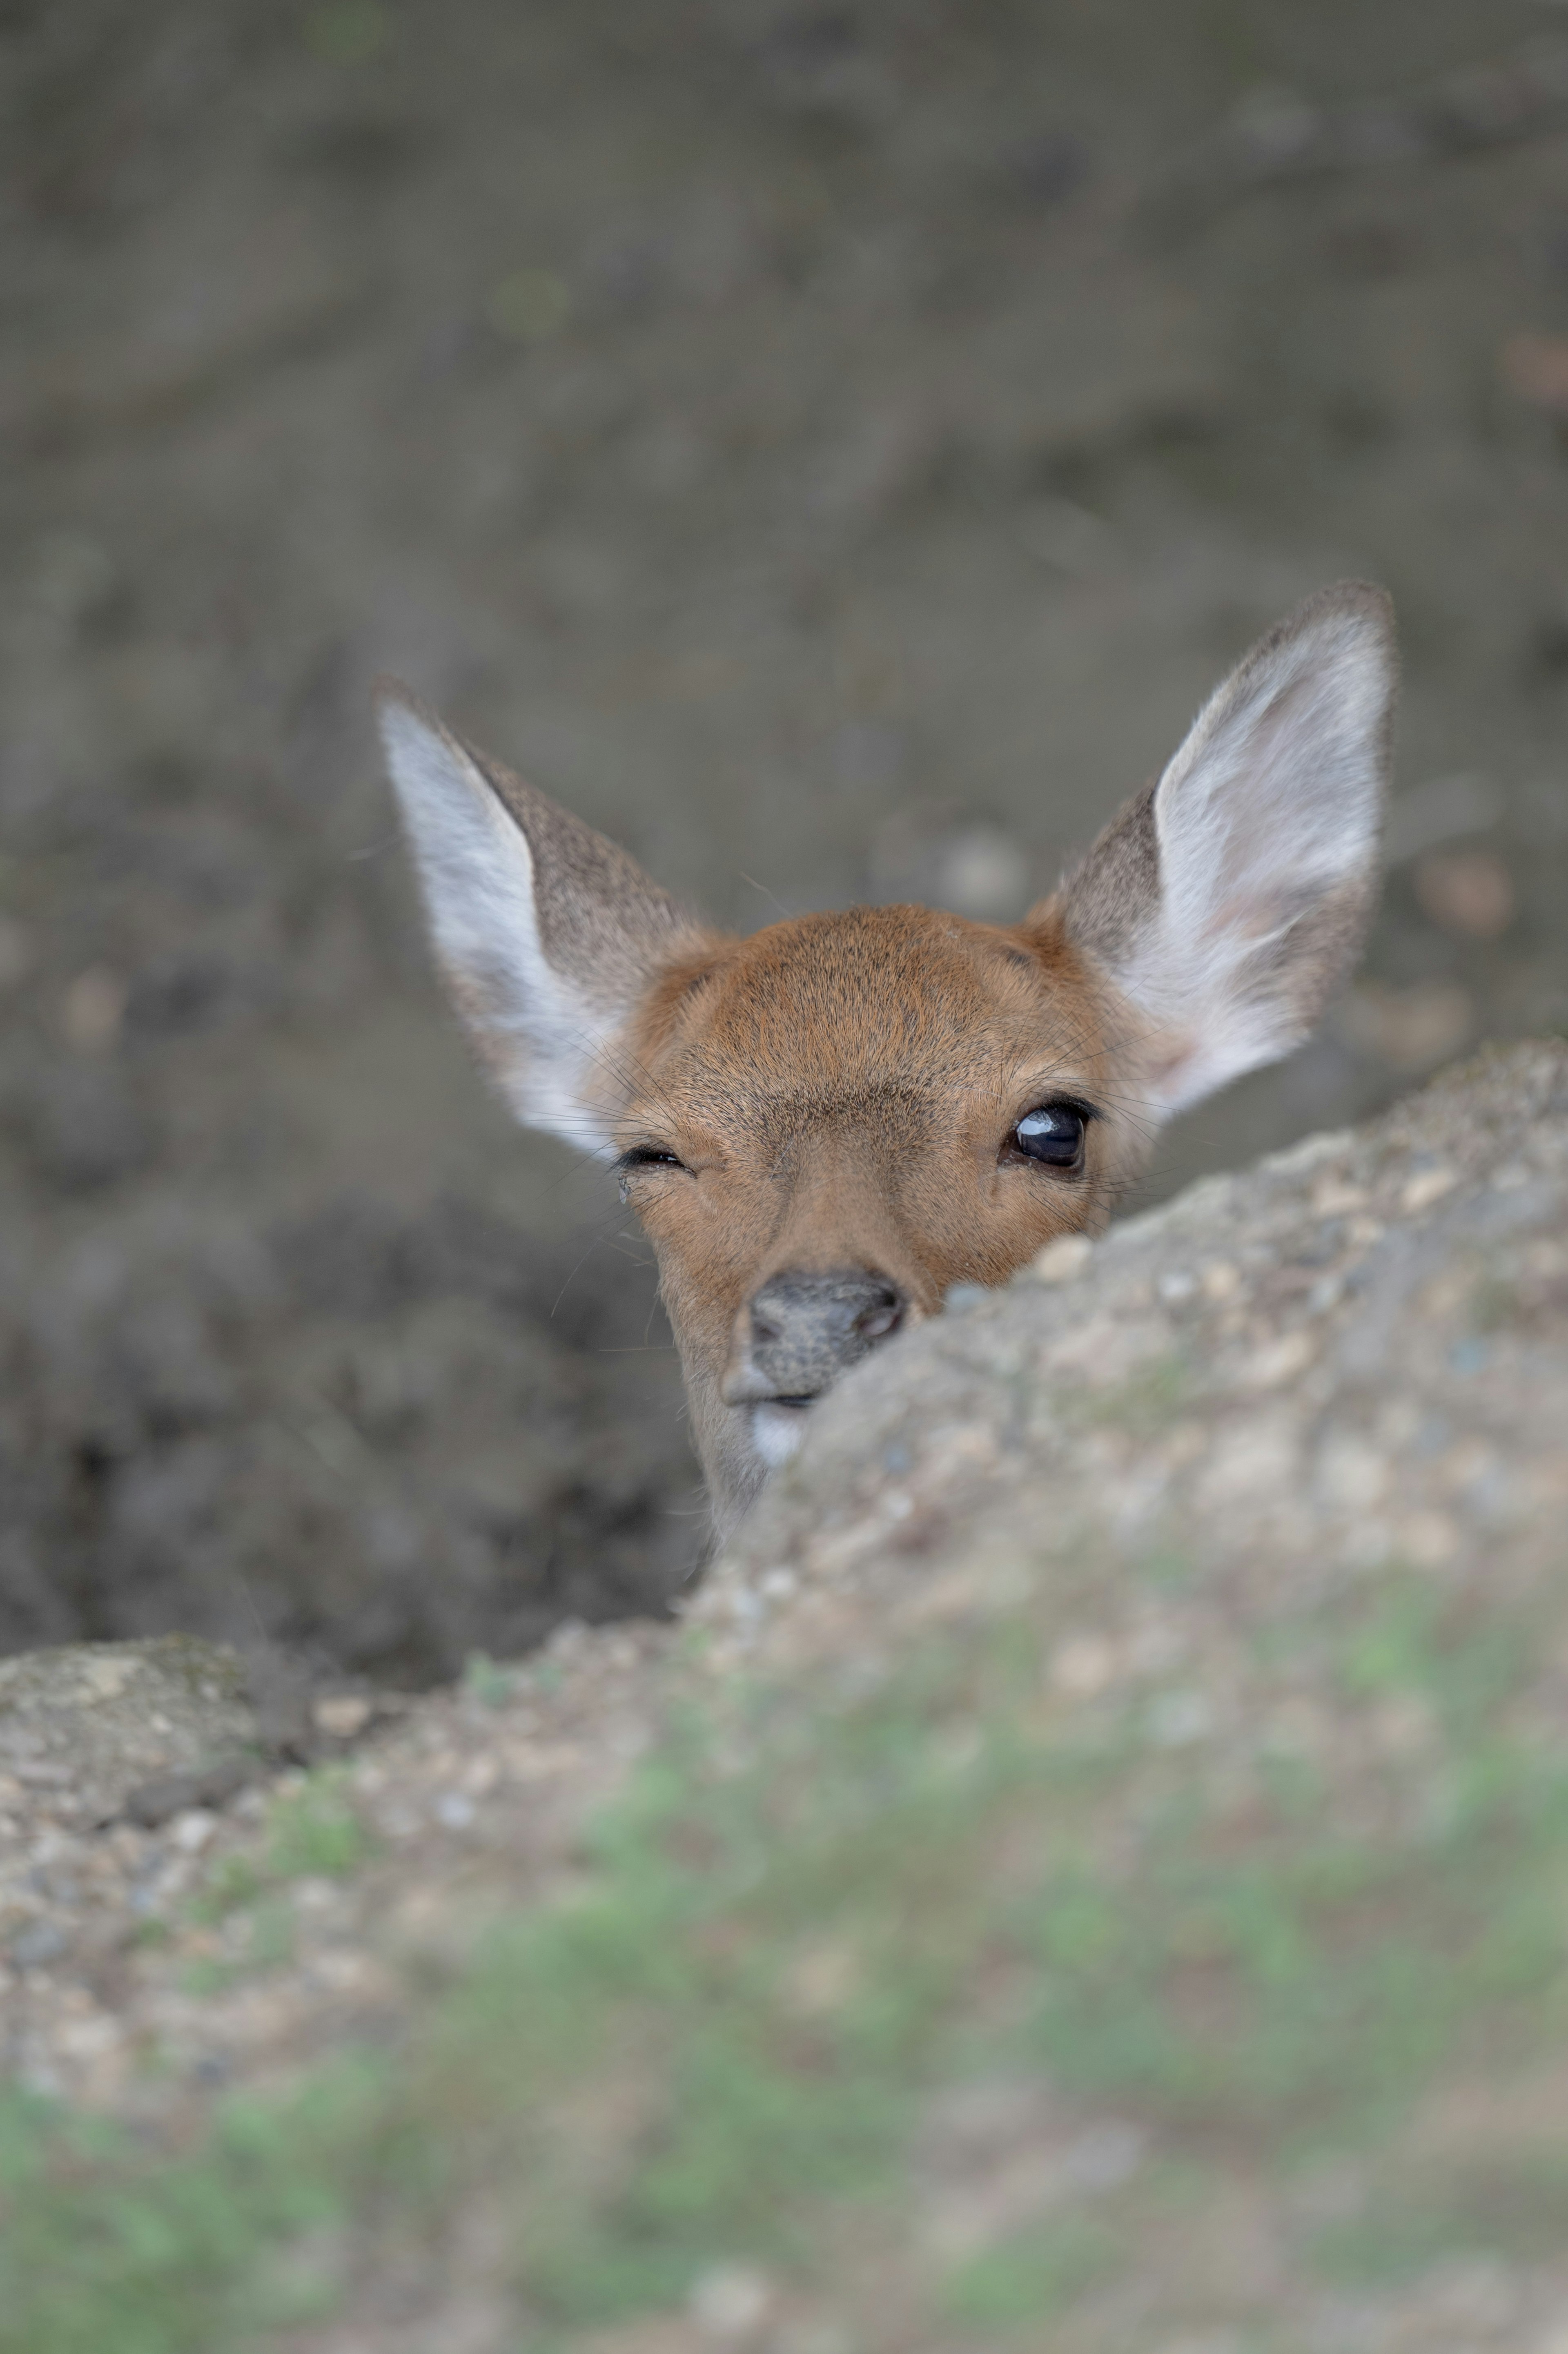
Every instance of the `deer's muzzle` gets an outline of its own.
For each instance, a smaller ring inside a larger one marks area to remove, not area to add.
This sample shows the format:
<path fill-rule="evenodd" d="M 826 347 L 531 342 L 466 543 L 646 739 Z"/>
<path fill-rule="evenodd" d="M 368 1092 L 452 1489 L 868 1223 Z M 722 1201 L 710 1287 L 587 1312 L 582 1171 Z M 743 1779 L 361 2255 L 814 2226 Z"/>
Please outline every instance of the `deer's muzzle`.
<path fill-rule="evenodd" d="M 722 1392 L 726 1403 L 734 1405 L 769 1400 L 802 1405 L 816 1397 L 844 1372 L 900 1328 L 906 1309 L 904 1295 L 886 1277 L 871 1270 L 843 1269 L 826 1272 L 788 1270 L 770 1277 L 751 1298 L 737 1320 L 731 1363 Z"/>

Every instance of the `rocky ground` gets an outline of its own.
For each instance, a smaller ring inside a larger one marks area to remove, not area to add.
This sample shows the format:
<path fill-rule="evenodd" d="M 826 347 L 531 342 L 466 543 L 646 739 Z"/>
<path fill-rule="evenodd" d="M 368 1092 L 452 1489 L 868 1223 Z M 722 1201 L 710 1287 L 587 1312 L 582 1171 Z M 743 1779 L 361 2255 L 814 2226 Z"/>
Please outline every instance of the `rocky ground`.
<path fill-rule="evenodd" d="M 1329 0 L 1178 11 L 1138 0 L 1027 10 L 912 0 L 821 8 L 753 0 L 462 5 L 13 0 L 0 14 L 0 1649 L 185 1631 L 402 1688 L 454 1676 L 470 1649 L 517 1652 L 559 1618 L 656 1606 L 701 1553 L 678 1387 L 642 1257 L 598 1180 L 509 1129 L 477 1085 L 430 986 L 367 730 L 370 679 L 391 667 L 727 922 L 866 895 L 1011 912 L 1164 754 L 1222 667 L 1300 593 L 1347 571 L 1386 579 L 1400 604 L 1408 667 L 1389 891 L 1364 977 L 1309 1053 L 1197 1114 L 1163 1153 L 1154 1190 L 1372 1108 L 1476 1038 L 1546 1030 L 1564 1017 L 1567 251 L 1563 23 L 1542 0 Z"/>
<path fill-rule="evenodd" d="M 7 2060 L 25 2086 L 134 2132 L 119 2155 L 43 2138 L 0 2265 L 0 2346 L 55 2354 L 119 2310 L 154 2349 L 263 2343 L 304 2354 L 508 2348 L 546 2327 L 614 2354 L 1043 2342 L 1065 2349 L 1558 2354 L 1567 2337 L 1563 1898 L 1568 1864 L 1568 1054 L 1559 1043 L 1489 1052 L 1361 1130 L 1321 1134 L 1238 1175 L 1213 1178 L 1097 1243 L 1056 1244 L 1003 1292 L 965 1301 L 858 1371 L 673 1628 L 564 1629 L 521 1667 L 475 1660 L 460 1689 L 401 1703 L 357 1690 L 246 1689 L 235 1660 L 193 1642 L 89 1647 L 0 1668 Z M 355 2051 L 375 2062 L 371 2116 L 310 2099 Z M 373 2168 L 368 2151 L 409 2132 L 441 2165 L 424 2191 Z M 235 2177 L 243 2230 L 181 2189 L 188 2151 L 216 2182 Z M 269 2146 L 303 2186 L 297 2212 L 266 2168 Z"/>

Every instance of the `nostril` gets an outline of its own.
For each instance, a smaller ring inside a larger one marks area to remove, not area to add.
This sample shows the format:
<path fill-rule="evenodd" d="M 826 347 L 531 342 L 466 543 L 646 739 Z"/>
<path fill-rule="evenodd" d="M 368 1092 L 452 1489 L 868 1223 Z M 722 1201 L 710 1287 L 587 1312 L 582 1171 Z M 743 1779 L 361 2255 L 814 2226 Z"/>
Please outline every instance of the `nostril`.
<path fill-rule="evenodd" d="M 786 1269 L 769 1278 L 751 1298 L 744 1329 L 748 1340 L 745 1381 L 753 1385 L 751 1394 L 779 1401 L 813 1398 L 898 1329 L 906 1318 L 906 1300 L 900 1288 L 887 1277 L 866 1269 L 847 1267 L 832 1270 Z"/>
<path fill-rule="evenodd" d="M 854 1320 L 854 1330 L 865 1341 L 874 1342 L 889 1336 L 897 1330 L 903 1316 L 903 1302 L 890 1291 L 880 1300 L 866 1308 Z"/>

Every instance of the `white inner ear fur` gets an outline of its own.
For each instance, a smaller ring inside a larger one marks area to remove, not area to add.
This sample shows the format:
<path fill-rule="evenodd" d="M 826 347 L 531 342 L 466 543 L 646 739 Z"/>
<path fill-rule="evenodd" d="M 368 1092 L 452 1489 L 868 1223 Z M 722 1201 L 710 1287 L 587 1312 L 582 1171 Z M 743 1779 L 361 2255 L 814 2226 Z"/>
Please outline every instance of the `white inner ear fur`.
<path fill-rule="evenodd" d="M 1171 1052 L 1155 1075 L 1156 1110 L 1169 1115 L 1301 1044 L 1319 1011 L 1310 990 L 1292 990 L 1292 928 L 1340 893 L 1368 892 L 1377 866 L 1383 788 L 1383 744 L 1393 679 L 1385 633 L 1364 611 L 1342 609 L 1316 617 L 1296 634 L 1248 659 L 1212 697 L 1160 779 L 1153 806 L 1162 888 L 1150 921 L 1138 931 L 1118 982 L 1170 1040 Z"/>
<path fill-rule="evenodd" d="M 435 953 L 506 1101 L 522 1122 L 549 1130 L 604 1161 L 614 1156 L 602 1121 L 584 1097 L 584 1086 L 601 1050 L 618 1025 L 619 1015 L 595 1004 L 550 964 L 544 951 L 535 896 L 533 858 L 525 834 L 462 748 L 400 702 L 386 700 L 378 719 L 387 758 L 418 870 Z"/>

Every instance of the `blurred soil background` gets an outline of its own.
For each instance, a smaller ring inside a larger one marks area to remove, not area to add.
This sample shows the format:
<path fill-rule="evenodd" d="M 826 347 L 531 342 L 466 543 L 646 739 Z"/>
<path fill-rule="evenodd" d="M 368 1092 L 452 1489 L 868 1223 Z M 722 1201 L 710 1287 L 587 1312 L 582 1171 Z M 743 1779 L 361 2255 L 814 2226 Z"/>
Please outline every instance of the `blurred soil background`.
<path fill-rule="evenodd" d="M 371 680 L 395 669 L 479 739 L 732 925 L 868 896 L 1012 917 L 1166 753 L 1221 670 L 1301 593 L 1346 572 L 1383 579 L 1399 600 L 1407 668 L 1389 888 L 1363 978 L 1309 1051 L 1202 1110 L 1167 1139 L 1147 1193 L 1366 1112 L 1474 1041 L 1568 1023 L 1568 14 L 1533 0 L 887 0 L 800 9 L 768 0 L 333 5 L 7 0 L 0 13 L 0 1649 L 176 1629 L 283 1648 L 323 1670 L 416 1685 L 535 1640 L 556 1619 L 655 1608 L 694 1568 L 704 1528 L 652 1270 L 603 1179 L 510 1126 L 470 1069 L 430 979 L 368 726 Z"/>

